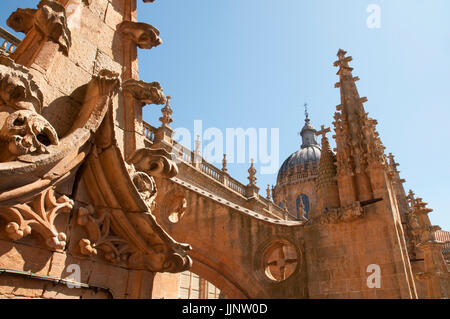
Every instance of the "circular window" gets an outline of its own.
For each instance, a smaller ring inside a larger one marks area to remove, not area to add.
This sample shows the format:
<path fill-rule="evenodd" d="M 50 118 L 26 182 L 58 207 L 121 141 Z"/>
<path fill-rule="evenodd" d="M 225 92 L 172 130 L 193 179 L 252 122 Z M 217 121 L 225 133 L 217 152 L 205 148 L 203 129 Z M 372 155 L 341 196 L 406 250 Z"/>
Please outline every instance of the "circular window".
<path fill-rule="evenodd" d="M 299 263 L 299 256 L 296 247 L 288 242 L 284 241 L 278 241 L 271 244 L 265 251 L 263 256 L 264 264 L 265 275 L 270 279 L 277 282 L 285 280 L 291 276 L 296 270 Z"/>

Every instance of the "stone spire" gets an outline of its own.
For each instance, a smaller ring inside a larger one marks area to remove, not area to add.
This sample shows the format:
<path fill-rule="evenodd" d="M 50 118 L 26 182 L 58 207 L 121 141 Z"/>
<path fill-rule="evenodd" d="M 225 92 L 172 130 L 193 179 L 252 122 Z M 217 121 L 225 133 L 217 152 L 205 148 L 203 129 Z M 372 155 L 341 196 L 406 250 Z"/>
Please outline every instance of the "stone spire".
<path fill-rule="evenodd" d="M 316 130 L 313 125 L 310 124 L 309 114 L 308 111 L 307 106 L 308 106 L 305 102 L 305 124 L 302 129 L 300 133 L 300 134 L 302 138 L 302 143 L 301 148 L 306 148 L 313 145 L 319 145 L 315 136 Z"/>
<path fill-rule="evenodd" d="M 340 207 L 339 192 L 337 181 L 336 163 L 336 157 L 330 148 L 329 141 L 326 135 L 327 133 L 331 132 L 330 128 L 326 128 L 322 125 L 320 131 L 316 132 L 316 135 L 322 135 L 322 148 L 316 185 L 318 197 L 318 208 L 317 210 L 319 214 L 326 209 L 336 208 Z"/>
<path fill-rule="evenodd" d="M 333 65 L 339 68 L 337 74 L 340 80 L 334 87 L 340 88 L 341 104 L 337 106 L 337 111 L 334 117 L 336 121 L 332 123 L 335 125 L 337 152 L 337 172 L 341 183 L 346 185 L 345 188 L 350 190 L 341 198 L 342 205 L 347 205 L 355 201 L 364 201 L 373 199 L 374 195 L 373 191 L 374 187 L 379 190 L 385 186 L 380 184 L 373 185 L 374 181 L 370 178 L 374 173 L 374 169 L 385 169 L 385 163 L 384 148 L 375 127 L 378 121 L 369 118 L 363 107 L 363 103 L 367 101 L 366 97 L 360 98 L 355 82 L 360 79 L 352 75 L 353 68 L 350 67 L 348 63 L 352 61 L 352 57 L 346 57 L 346 51 L 340 49 L 337 54 L 338 59 Z M 378 184 L 381 179 L 376 178 Z"/>

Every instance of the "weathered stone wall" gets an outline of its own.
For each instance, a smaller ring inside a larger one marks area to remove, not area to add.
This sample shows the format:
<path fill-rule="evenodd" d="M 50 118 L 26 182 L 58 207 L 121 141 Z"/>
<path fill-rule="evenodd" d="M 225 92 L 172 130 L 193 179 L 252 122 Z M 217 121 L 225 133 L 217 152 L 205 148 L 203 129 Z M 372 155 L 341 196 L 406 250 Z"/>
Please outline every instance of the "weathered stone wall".
<path fill-rule="evenodd" d="M 34 80 L 43 94 L 43 109 L 42 114 L 54 127 L 60 137 L 66 136 L 73 123 L 82 120 L 79 113 L 86 91 L 86 84 L 103 69 L 122 74 L 123 68 L 128 71 L 125 78 L 137 78 L 137 49 L 118 29 L 118 25 L 124 20 L 135 20 L 136 14 L 135 2 L 119 0 L 92 0 L 89 5 L 84 1 L 61 0 L 57 2 L 72 9 L 67 15 L 67 25 L 70 31 L 71 45 L 66 55 L 60 49 L 60 45 L 52 41 L 45 41 L 35 29 L 31 30 L 12 56 L 18 63 L 27 67 Z M 57 298 L 151 298 L 154 273 L 147 270 L 130 270 L 122 265 L 109 262 L 95 256 L 87 257 L 80 254 L 78 243 L 80 236 L 87 233 L 77 223 L 78 209 L 86 206 L 93 201 L 87 190 L 93 187 L 80 182 L 80 177 L 74 169 L 65 180 L 57 185 L 58 197 L 64 195 L 73 200 L 73 209 L 67 214 L 59 215 L 54 222 L 57 231 L 65 234 L 67 244 L 61 249 L 51 250 L 41 236 L 33 230 L 31 234 L 12 242 L 5 232 L 6 225 L 11 220 L 0 214 L 0 297 Z M 122 95 L 115 95 L 111 104 L 113 109 L 114 137 L 108 139 L 113 146 L 117 145 L 123 153 L 126 140 L 142 140 L 142 130 L 139 126 L 141 118 L 141 105 L 132 99 L 131 107 L 135 107 L 132 120 L 136 127 L 131 129 L 132 134 L 125 134 L 131 130 L 127 125 L 125 107 Z M 70 274 L 67 270 L 68 265 L 80 265 L 80 282 L 92 288 L 68 288 L 63 284 L 56 284 L 40 279 L 32 279 L 20 274 L 10 274 L 8 270 L 30 272 L 36 275 L 50 276 L 55 280 L 67 278 Z M 91 144 L 79 152 L 84 156 L 91 150 Z M 36 174 L 45 174 L 47 166 Z M 96 287 L 105 288 L 97 291 Z M 82 165 L 80 172 L 84 170 Z"/>
<path fill-rule="evenodd" d="M 306 298 L 308 294 L 303 245 L 303 231 L 300 223 L 270 219 L 262 215 L 257 215 L 243 207 L 232 203 L 228 204 L 222 198 L 182 181 L 174 182 L 167 180 L 158 179 L 157 184 L 159 191 L 170 196 L 174 194 L 183 194 L 187 204 L 186 209 L 180 216 L 179 221 L 175 223 L 170 222 L 168 217 L 173 209 L 166 206 L 167 200 L 163 198 L 157 200 L 157 208 L 155 213 L 160 224 L 178 241 L 189 240 L 192 250 L 189 255 L 194 259 L 191 271 L 210 282 L 222 291 L 229 298 Z M 272 244 L 283 240 L 291 243 L 295 251 L 296 266 L 292 274 L 285 281 L 276 281 L 269 278 L 266 274 L 264 252 Z M 161 281 L 161 285 L 170 284 L 166 281 Z"/>

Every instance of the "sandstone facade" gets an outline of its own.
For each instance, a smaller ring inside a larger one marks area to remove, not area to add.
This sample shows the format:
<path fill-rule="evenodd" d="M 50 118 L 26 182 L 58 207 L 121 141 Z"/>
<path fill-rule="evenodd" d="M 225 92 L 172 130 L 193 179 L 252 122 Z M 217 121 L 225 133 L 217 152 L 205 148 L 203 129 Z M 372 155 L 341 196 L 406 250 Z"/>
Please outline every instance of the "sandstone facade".
<path fill-rule="evenodd" d="M 376 121 L 368 117 L 358 92 L 346 52 L 339 49 L 337 62 L 341 102 L 335 114 L 336 151 L 330 149 L 325 127 L 318 133 L 307 119 L 302 136 L 304 149 L 313 148 L 313 157 L 283 170 L 273 191 L 273 198 L 260 196 L 255 166 L 249 167 L 249 183 L 245 186 L 228 174 L 225 162 L 221 170 L 207 162 L 195 151 L 188 150 L 172 140 L 172 107 L 159 82 L 147 83 L 138 79 L 137 48 L 156 50 L 162 43 L 160 31 L 149 24 L 136 21 L 136 0 L 41 0 L 38 7 L 14 11 L 6 23 L 15 30 L 27 34 L 22 42 L 0 29 L 0 34 L 5 40 L 0 53 L 0 297 L 5 298 L 328 298 L 448 298 L 450 292 L 445 237 L 439 228 L 430 224 L 426 203 L 412 193 L 406 194 L 393 156 L 386 156 L 376 129 Z M 149 104 L 162 105 L 161 126 L 156 128 L 142 121 L 142 107 Z M 373 265 L 379 266 L 380 286 L 370 287 L 368 280 Z M 320 146 L 317 141 L 316 133 L 322 137 Z"/>

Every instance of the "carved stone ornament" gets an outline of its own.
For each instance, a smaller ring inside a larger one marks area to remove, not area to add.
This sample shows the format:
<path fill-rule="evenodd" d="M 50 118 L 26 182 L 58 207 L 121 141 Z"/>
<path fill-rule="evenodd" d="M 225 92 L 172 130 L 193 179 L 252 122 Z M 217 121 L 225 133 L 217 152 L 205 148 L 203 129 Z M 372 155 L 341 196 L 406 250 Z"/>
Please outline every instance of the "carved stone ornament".
<path fill-rule="evenodd" d="M 131 93 L 134 98 L 143 106 L 147 104 L 154 104 L 161 105 L 166 103 L 166 98 L 164 94 L 161 86 L 159 82 L 154 82 L 148 83 L 143 81 L 139 81 L 134 79 L 129 79 L 122 83 L 122 89 Z"/>
<path fill-rule="evenodd" d="M 125 35 L 129 36 L 136 44 L 139 48 L 144 49 L 150 49 L 159 45 L 163 43 L 159 36 L 160 34 L 159 30 L 149 24 L 130 21 L 124 21 L 118 25 L 118 31 Z"/>
<path fill-rule="evenodd" d="M 111 229 L 111 216 L 107 209 L 99 209 L 95 210 L 93 206 L 79 207 L 76 221 L 79 226 L 84 226 L 87 231 L 89 239 L 85 238 L 80 240 L 79 243 L 80 250 L 83 255 L 91 256 L 96 255 L 101 251 L 106 260 L 116 264 L 122 261 L 127 261 L 131 254 L 130 247 L 127 241 L 113 233 Z"/>
<path fill-rule="evenodd" d="M 15 12 L 11 14 L 6 23 L 10 27 L 17 32 L 28 33 L 32 28 L 34 24 L 34 17 L 36 13 L 37 9 L 28 9 L 30 8 L 24 9 L 18 8 Z"/>
<path fill-rule="evenodd" d="M 138 191 L 140 195 L 150 209 L 155 209 L 155 202 L 157 191 L 156 184 L 153 178 L 147 174 L 143 172 L 137 171 L 136 170 L 133 165 L 129 165 L 128 170 L 129 173 L 134 185 Z"/>
<path fill-rule="evenodd" d="M 175 224 L 179 222 L 184 216 L 186 212 L 187 208 L 187 200 L 185 194 L 182 192 L 178 191 L 176 192 L 172 192 L 166 195 L 163 200 L 161 208 L 162 213 L 169 222 Z"/>
<path fill-rule="evenodd" d="M 68 28 L 66 15 L 64 6 L 57 2 L 48 0 L 42 0 L 37 7 L 40 9 L 36 12 L 35 21 L 35 25 L 38 31 L 42 32 L 48 39 L 58 44 L 59 44 L 60 49 L 67 57 L 68 51 L 71 45 L 71 34 Z"/>
<path fill-rule="evenodd" d="M 350 206 L 333 209 L 328 209 L 324 210 L 318 219 L 319 224 L 332 224 L 342 222 L 346 222 L 354 220 L 363 216 L 363 209 L 359 202 L 355 202 Z"/>
<path fill-rule="evenodd" d="M 152 253 L 150 254 L 139 249 L 131 240 L 119 235 L 114 232 L 114 218 L 112 209 L 106 208 L 100 208 L 96 209 L 91 205 L 87 207 L 80 207 L 77 214 L 76 223 L 86 229 L 87 233 L 87 237 L 80 240 L 78 244 L 81 253 L 86 256 L 101 256 L 109 262 L 137 269 L 148 269 L 152 271 L 171 272 L 177 272 L 185 270 L 189 268 L 191 264 L 190 258 L 185 256 L 185 251 L 190 249 L 190 246 L 185 244 L 174 244 L 173 248 L 175 251 L 168 255 L 162 244 L 156 244 L 151 247 Z"/>
<path fill-rule="evenodd" d="M 57 134 L 53 127 L 49 124 L 47 120 L 35 112 L 27 110 L 22 110 L 11 113 L 6 119 L 0 130 L 0 144 L 2 151 L 0 155 L 0 162 L 5 162 L 14 160 L 19 156 L 27 154 L 41 154 L 48 153 L 47 147 L 51 145 L 58 145 L 59 141 Z"/>
<path fill-rule="evenodd" d="M 33 80 L 33 76 L 29 73 L 28 69 L 15 63 L 12 59 L 0 53 L 0 111 L 4 111 L 8 107 L 14 110 L 31 110 L 40 113 L 42 109 L 43 99 L 43 95 L 36 84 Z"/>
<path fill-rule="evenodd" d="M 18 32 L 28 33 L 33 27 L 47 39 L 59 45 L 59 48 L 67 57 L 69 49 L 71 46 L 71 34 L 68 27 L 66 14 L 64 6 L 56 1 L 48 0 L 42 0 L 38 5 L 38 9 L 19 9 L 12 14 L 8 19 L 7 24 L 13 29 Z"/>
<path fill-rule="evenodd" d="M 73 207 L 74 202 L 64 195 L 56 199 L 53 188 L 47 188 L 31 201 L 25 204 L 19 204 L 12 206 L 0 206 L 0 217 L 4 218 L 8 223 L 6 227 L 6 231 L 10 239 L 17 240 L 29 235 L 32 231 L 40 234 L 44 239 L 47 246 L 52 249 L 64 249 L 66 245 L 66 234 L 62 232 L 58 232 L 54 226 L 55 218 L 62 213 L 69 213 Z"/>
<path fill-rule="evenodd" d="M 144 148 L 135 151 L 131 156 L 128 162 L 132 164 L 140 171 L 145 172 L 151 176 L 166 178 L 171 178 L 177 175 L 178 171 L 178 168 L 175 162 L 170 159 L 171 155 L 167 151 L 163 149 L 156 149 Z"/>

